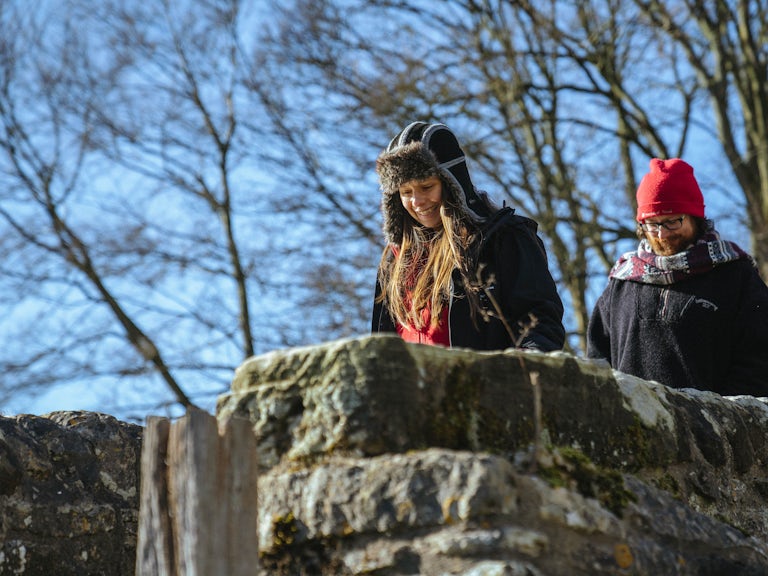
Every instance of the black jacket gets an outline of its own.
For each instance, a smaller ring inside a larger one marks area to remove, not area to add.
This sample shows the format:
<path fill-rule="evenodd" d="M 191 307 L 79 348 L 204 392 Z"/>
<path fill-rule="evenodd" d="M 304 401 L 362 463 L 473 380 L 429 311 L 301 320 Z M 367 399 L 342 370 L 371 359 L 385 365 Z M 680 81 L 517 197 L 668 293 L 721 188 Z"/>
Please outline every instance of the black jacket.
<path fill-rule="evenodd" d="M 725 395 L 749 394 L 759 396 L 768 396 L 768 289 L 749 260 L 739 260 L 717 266 L 708 272 L 671 285 L 664 286 L 612 279 L 597 302 L 588 327 L 588 357 L 603 358 L 616 370 L 677 388 L 694 388 L 713 391 Z"/>
<path fill-rule="evenodd" d="M 478 260 L 483 270 L 484 283 L 502 309 L 509 326 L 515 331 L 514 339 L 495 315 L 487 321 L 478 315 L 475 325 L 471 317 L 468 300 L 463 297 L 464 289 L 458 270 L 453 273 L 453 288 L 449 310 L 450 346 L 482 350 L 498 350 L 514 347 L 519 335 L 520 323 L 529 324 L 529 313 L 537 319 L 536 325 L 521 339 L 519 347 L 544 351 L 560 350 L 564 345 L 563 306 L 548 268 L 545 248 L 536 233 L 537 225 L 533 220 L 514 214 L 514 210 L 505 207 L 491 218 L 484 227 Z M 373 303 L 372 332 L 396 332 L 395 325 L 386 307 L 379 303 Z M 484 310 L 493 311 L 494 306 L 482 291 L 479 299 Z M 380 292 L 380 285 L 376 283 L 376 297 Z"/>

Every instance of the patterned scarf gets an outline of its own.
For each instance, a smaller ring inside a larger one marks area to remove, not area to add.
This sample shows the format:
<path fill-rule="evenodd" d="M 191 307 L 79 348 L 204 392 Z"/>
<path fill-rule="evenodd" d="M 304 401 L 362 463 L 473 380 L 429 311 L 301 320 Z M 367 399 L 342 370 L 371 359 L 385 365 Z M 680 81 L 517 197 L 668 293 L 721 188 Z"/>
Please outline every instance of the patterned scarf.
<path fill-rule="evenodd" d="M 755 265 L 754 260 L 735 243 L 721 240 L 712 222 L 707 222 L 707 229 L 694 245 L 682 252 L 669 256 L 660 256 L 653 253 L 647 239 L 641 240 L 637 250 L 624 253 L 610 271 L 609 277 L 624 280 L 628 280 L 647 284 L 668 285 L 687 279 L 694 275 L 705 273 L 717 266 L 729 262 L 742 259 L 750 260 Z"/>

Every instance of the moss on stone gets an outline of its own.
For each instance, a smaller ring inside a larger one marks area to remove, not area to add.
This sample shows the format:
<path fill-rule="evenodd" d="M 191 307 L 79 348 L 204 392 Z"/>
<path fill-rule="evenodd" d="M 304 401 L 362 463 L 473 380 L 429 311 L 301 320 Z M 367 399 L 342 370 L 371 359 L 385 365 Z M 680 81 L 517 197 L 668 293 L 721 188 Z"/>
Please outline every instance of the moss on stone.
<path fill-rule="evenodd" d="M 680 486 L 676 478 L 667 472 L 658 477 L 652 479 L 653 484 L 658 488 L 665 491 L 677 499 L 681 499 L 681 493 Z"/>
<path fill-rule="evenodd" d="M 472 437 L 476 430 L 479 399 L 478 388 L 466 372 L 466 367 L 461 364 L 456 364 L 446 379 L 445 385 L 446 393 L 440 404 L 438 411 L 431 423 L 431 434 L 434 438 L 436 445 L 457 449 L 467 449 L 472 448 Z"/>
<path fill-rule="evenodd" d="M 272 518 L 273 548 L 277 550 L 294 544 L 296 535 L 298 531 L 297 521 L 292 511 L 286 514 Z"/>
<path fill-rule="evenodd" d="M 435 407 L 435 413 L 429 424 L 431 428 L 426 439 L 428 446 L 438 446 L 455 449 L 481 450 L 497 454 L 508 454 L 529 443 L 534 436 L 533 405 L 531 394 L 521 397 L 510 392 L 505 396 L 505 389 L 494 389 L 485 385 L 493 378 L 487 374 L 488 367 L 478 371 L 476 365 L 456 362 L 444 376 L 445 395 Z M 507 377 L 516 378 L 520 375 L 507 373 Z M 513 408 L 508 407 L 510 402 L 516 403 Z"/>
<path fill-rule="evenodd" d="M 605 451 L 615 451 L 624 455 L 621 462 L 615 462 L 626 471 L 633 473 L 643 469 L 652 468 L 663 466 L 670 461 L 668 449 L 660 443 L 658 434 L 652 433 L 637 414 L 632 414 L 633 421 L 612 436 L 608 437 L 608 441 L 604 447 Z M 605 461 L 610 462 L 611 458 L 606 457 Z"/>
<path fill-rule="evenodd" d="M 584 453 L 575 448 L 566 446 L 552 448 L 552 466 L 544 467 L 539 470 L 539 476 L 546 481 L 553 487 L 569 487 L 574 488 L 585 497 L 596 499 L 617 516 L 621 517 L 624 509 L 630 502 L 636 501 L 636 496 L 630 491 L 625 488 L 623 476 L 620 472 L 595 465 Z"/>

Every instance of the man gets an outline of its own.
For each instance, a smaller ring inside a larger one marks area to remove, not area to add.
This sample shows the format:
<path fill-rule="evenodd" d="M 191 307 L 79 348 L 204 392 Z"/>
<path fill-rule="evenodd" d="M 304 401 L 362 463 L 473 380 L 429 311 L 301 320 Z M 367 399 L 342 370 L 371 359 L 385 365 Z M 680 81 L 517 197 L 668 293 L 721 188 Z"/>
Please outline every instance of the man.
<path fill-rule="evenodd" d="M 614 369 L 675 388 L 694 388 L 713 391 L 723 395 L 741 395 L 768 396 L 768 287 L 761 279 L 751 257 L 734 243 L 721 240 L 711 220 L 705 219 L 703 197 L 690 165 L 679 159 L 651 159 L 649 173 L 644 176 L 637 191 L 638 248 L 621 256 L 609 274 L 609 284 L 597 302 L 588 327 L 588 358 L 605 358 Z"/>

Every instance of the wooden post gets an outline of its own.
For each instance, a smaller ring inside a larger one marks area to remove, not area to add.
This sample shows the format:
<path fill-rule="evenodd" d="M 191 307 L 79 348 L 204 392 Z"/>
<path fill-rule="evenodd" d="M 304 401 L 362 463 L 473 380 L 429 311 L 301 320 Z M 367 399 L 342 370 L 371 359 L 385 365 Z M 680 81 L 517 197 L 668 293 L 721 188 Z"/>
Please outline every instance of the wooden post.
<path fill-rule="evenodd" d="M 250 422 L 231 418 L 222 430 L 217 429 L 216 419 L 204 411 L 193 409 L 172 425 L 166 418 L 151 417 L 147 420 L 142 451 L 141 491 L 136 576 L 206 576 L 210 575 L 247 576 L 254 574 L 258 566 L 257 501 L 257 465 L 255 457 L 256 444 Z"/>
<path fill-rule="evenodd" d="M 170 424 L 166 418 L 148 417 L 144 433 L 141 458 L 140 506 L 138 528 L 137 559 L 137 576 L 162 576 L 174 574 L 174 565 L 171 521 L 169 512 L 166 462 Z"/>

